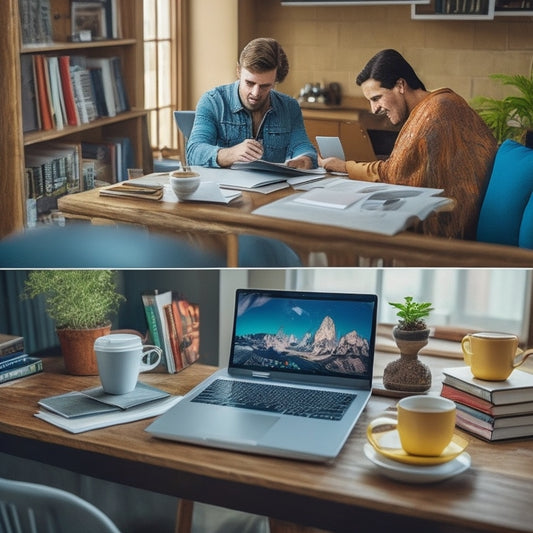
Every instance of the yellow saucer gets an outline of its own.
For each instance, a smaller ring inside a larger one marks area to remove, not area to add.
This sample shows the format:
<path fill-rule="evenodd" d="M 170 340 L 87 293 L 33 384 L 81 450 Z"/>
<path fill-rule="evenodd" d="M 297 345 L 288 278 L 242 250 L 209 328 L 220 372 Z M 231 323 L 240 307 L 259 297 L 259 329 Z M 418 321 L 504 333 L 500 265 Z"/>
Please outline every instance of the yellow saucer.
<path fill-rule="evenodd" d="M 386 431 L 376 432 L 372 431 L 373 427 L 369 426 L 368 430 L 372 433 L 372 438 L 367 439 L 375 450 L 382 455 L 388 458 L 402 463 L 414 465 L 436 465 L 448 462 L 460 455 L 466 449 L 468 442 L 458 435 L 454 435 L 451 442 L 439 456 L 422 456 L 410 455 L 402 449 L 398 433 L 396 429 Z"/>

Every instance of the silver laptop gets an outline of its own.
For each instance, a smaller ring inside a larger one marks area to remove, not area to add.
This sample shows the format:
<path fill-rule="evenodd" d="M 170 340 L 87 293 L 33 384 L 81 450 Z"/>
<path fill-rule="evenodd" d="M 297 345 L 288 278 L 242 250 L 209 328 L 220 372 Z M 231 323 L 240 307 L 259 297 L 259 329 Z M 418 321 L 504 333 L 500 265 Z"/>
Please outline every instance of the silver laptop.
<path fill-rule="evenodd" d="M 322 462 L 333 460 L 339 453 L 371 395 L 377 308 L 377 295 L 245 289 L 237 289 L 229 367 L 219 370 L 193 389 L 176 405 L 148 426 L 147 431 L 156 437 L 220 448 Z"/>
<path fill-rule="evenodd" d="M 320 154 L 322 158 L 335 157 L 342 160 L 345 160 L 345 156 L 341 141 L 339 137 L 329 136 L 316 136 L 317 145 L 318 145 Z"/>

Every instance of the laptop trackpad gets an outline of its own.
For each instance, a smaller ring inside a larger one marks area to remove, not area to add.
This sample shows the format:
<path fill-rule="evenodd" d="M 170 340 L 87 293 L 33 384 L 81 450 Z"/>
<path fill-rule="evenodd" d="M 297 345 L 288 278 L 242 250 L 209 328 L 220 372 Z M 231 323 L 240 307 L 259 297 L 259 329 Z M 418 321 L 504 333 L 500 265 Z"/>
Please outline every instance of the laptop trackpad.
<path fill-rule="evenodd" d="M 256 444 L 267 431 L 279 420 L 278 416 L 267 415 L 245 412 L 238 410 L 227 409 L 223 414 L 219 413 L 206 423 L 207 433 L 204 437 L 206 441 L 212 440 L 217 441 L 245 442 L 251 444 Z"/>

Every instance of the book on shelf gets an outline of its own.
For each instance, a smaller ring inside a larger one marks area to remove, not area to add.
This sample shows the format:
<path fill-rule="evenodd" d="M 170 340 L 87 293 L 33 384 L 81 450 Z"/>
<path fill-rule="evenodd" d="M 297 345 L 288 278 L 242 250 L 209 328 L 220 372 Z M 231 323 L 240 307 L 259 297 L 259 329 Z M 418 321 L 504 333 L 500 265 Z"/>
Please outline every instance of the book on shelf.
<path fill-rule="evenodd" d="M 91 160 L 94 162 L 95 180 L 104 184 L 112 184 L 117 182 L 116 159 L 116 148 L 114 143 L 104 141 L 98 142 L 92 142 L 82 141 L 81 145 L 82 151 L 82 158 L 85 160 Z"/>
<path fill-rule="evenodd" d="M 80 391 L 74 391 L 41 399 L 38 403 L 41 408 L 34 416 L 72 433 L 79 433 L 109 426 L 131 422 L 159 415 L 178 402 L 181 398 L 146 384 L 138 382 L 136 388 L 130 393 L 119 395 L 106 394 L 100 386 Z"/>
<path fill-rule="evenodd" d="M 32 55 L 22 54 L 20 59 L 21 67 L 21 98 L 22 108 L 23 130 L 24 133 L 32 131 L 39 130 L 41 127 L 37 97 L 37 90 L 35 82 L 34 63 Z"/>
<path fill-rule="evenodd" d="M 447 368 L 443 370 L 444 378 L 442 383 L 474 395 L 495 405 L 509 404 L 533 401 L 533 374 L 517 369 L 513 371 L 507 380 L 498 382 L 494 382 L 482 380 L 473 377 L 469 366 L 461 367 Z"/>
<path fill-rule="evenodd" d="M 526 414 L 533 414 L 533 401 L 528 401 L 515 403 L 496 405 L 477 396 L 451 386 L 447 384 L 442 385 L 441 395 L 457 403 L 477 410 L 490 416 L 496 417 Z"/>
<path fill-rule="evenodd" d="M 51 7 L 50 0 L 19 0 L 19 8 L 21 24 L 21 36 L 23 45 L 47 44 L 53 42 Z"/>
<path fill-rule="evenodd" d="M 61 84 L 65 105 L 66 116 L 68 125 L 75 126 L 81 124 L 78 109 L 76 103 L 72 81 L 71 73 L 70 56 L 66 55 L 63 55 L 58 58 Z"/>
<path fill-rule="evenodd" d="M 49 94 L 49 87 L 45 56 L 41 54 L 34 54 L 33 57 L 36 87 L 41 128 L 44 130 L 49 130 L 53 129 L 54 125 L 52 117 L 52 111 Z"/>
<path fill-rule="evenodd" d="M 13 354 L 20 355 L 24 350 L 24 337 L 17 335 L 8 334 L 0 333 L 0 357 L 9 356 Z"/>
<path fill-rule="evenodd" d="M 163 349 L 166 368 L 169 373 L 175 373 L 180 371 L 197 361 L 199 357 L 199 334 L 200 316 L 199 305 L 188 301 L 180 295 L 171 291 L 161 292 L 143 293 L 142 297 L 148 328 L 152 341 Z"/>
<path fill-rule="evenodd" d="M 0 372 L 0 383 L 4 383 L 42 372 L 43 368 L 42 361 L 40 358 L 32 357 L 28 357 L 24 362 L 17 366 L 10 368 L 8 368 Z"/>

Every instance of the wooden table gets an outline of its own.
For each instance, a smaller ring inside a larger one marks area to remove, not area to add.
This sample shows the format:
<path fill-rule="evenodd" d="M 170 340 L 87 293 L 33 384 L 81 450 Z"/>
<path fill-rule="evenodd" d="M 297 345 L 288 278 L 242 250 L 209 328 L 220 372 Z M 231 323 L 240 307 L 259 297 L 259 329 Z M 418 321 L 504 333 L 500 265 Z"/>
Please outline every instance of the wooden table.
<path fill-rule="evenodd" d="M 222 244 L 226 251 L 227 267 L 238 267 L 238 235 L 246 234 L 270 237 L 284 241 L 298 253 L 306 266 L 311 252 L 323 252 L 327 254 L 329 266 L 362 266 L 487 267 L 533 267 L 533 251 L 514 247 L 432 237 L 408 231 L 392 236 L 331 226 L 286 220 L 251 214 L 258 207 L 293 193 L 291 188 L 268 194 L 244 191 L 242 197 L 228 205 L 201 203 L 156 202 L 148 200 L 100 197 L 97 188 L 85 192 L 64 196 L 58 200 L 59 208 L 67 218 L 89 219 L 94 223 L 117 223 L 141 224 L 152 231 L 200 236 Z"/>
<path fill-rule="evenodd" d="M 0 402 L 3 407 L 0 414 L 0 451 L 37 460 L 86 474 L 195 501 L 199 501 L 273 517 L 274 532 L 284 530 L 285 521 L 341 532 L 378 532 L 403 531 L 415 532 L 474 531 L 517 533 L 533 532 L 531 497 L 533 493 L 533 440 L 523 440 L 489 444 L 462 432 L 469 442 L 468 451 L 472 458 L 472 468 L 452 479 L 430 485 L 412 485 L 393 481 L 381 476 L 363 454 L 366 424 L 396 402 L 392 398 L 373 396 L 337 460 L 332 465 L 316 464 L 213 449 L 155 439 L 144 432 L 149 420 L 73 435 L 34 417 L 39 399 L 46 396 L 97 385 L 99 378 L 69 376 L 63 373 L 61 358 L 45 359 L 45 372 L 0 386 Z M 214 371 L 214 367 L 196 364 L 179 374 L 145 373 L 142 380 L 175 394 L 182 394 Z M 440 368 L 463 364 L 457 360 L 424 356 L 423 360 L 432 367 L 434 392 L 440 391 Z M 376 375 L 380 374 L 385 364 L 397 356 L 379 353 L 376 359 Z"/>

